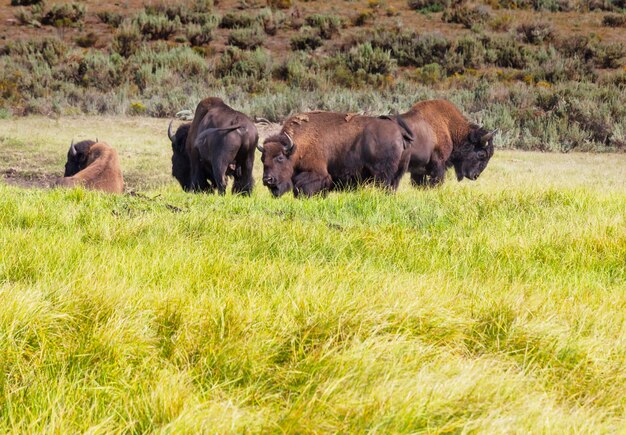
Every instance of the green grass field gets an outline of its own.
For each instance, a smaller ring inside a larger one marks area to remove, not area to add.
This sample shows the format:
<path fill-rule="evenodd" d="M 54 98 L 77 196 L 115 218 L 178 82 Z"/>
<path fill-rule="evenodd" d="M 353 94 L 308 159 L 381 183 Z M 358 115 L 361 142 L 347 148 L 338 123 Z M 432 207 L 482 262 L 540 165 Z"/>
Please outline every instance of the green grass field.
<path fill-rule="evenodd" d="M 372 188 L 304 200 L 273 198 L 259 182 L 252 198 L 185 194 L 169 175 L 170 146 L 166 136 L 167 120 L 135 118 L 0 119 L 1 170 L 11 169 L 12 181 L 45 180 L 60 174 L 71 137 L 105 139 L 118 149 L 129 188 L 146 196 L 112 196 L 81 190 L 53 190 L 0 185 L 0 432 L 166 432 L 383 432 L 589 433 L 626 432 L 626 154 L 547 154 L 500 151 L 477 182 L 448 180 L 440 190 L 414 190 L 406 182 L 395 196 Z"/>

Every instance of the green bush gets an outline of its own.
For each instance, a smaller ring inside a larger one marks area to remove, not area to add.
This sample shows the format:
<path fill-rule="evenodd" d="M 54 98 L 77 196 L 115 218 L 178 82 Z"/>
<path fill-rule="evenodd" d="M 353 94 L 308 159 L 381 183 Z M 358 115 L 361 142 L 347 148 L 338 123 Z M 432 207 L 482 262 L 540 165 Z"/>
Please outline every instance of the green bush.
<path fill-rule="evenodd" d="M 531 23 L 523 23 L 516 28 L 516 31 L 521 40 L 526 43 L 533 44 L 540 44 L 544 42 L 551 42 L 554 38 L 554 31 L 551 23 L 538 21 Z"/>
<path fill-rule="evenodd" d="M 410 9 L 415 10 L 419 12 L 426 13 L 433 13 L 440 12 L 444 10 L 451 5 L 448 0 L 408 0 L 408 5 Z"/>
<path fill-rule="evenodd" d="M 321 38 L 328 40 L 335 36 L 339 34 L 342 22 L 340 18 L 333 15 L 315 14 L 306 17 L 305 22 L 309 27 L 315 28 L 319 30 L 319 34 Z"/>
<path fill-rule="evenodd" d="M 267 5 L 273 9 L 289 9 L 293 4 L 293 0 L 267 0 Z"/>
<path fill-rule="evenodd" d="M 396 61 L 391 58 L 390 52 L 379 48 L 375 48 L 369 43 L 365 43 L 352 48 L 347 54 L 342 56 L 343 62 L 351 72 L 356 73 L 363 70 L 368 75 L 373 74 L 388 75 L 396 71 Z"/>
<path fill-rule="evenodd" d="M 623 44 L 616 42 L 617 43 L 601 44 L 596 44 L 594 47 L 594 62 L 597 67 L 602 68 L 619 68 L 622 64 L 622 59 L 626 54 L 626 48 Z"/>
<path fill-rule="evenodd" d="M 319 80 L 320 73 L 319 69 L 319 65 L 304 53 L 298 53 L 288 57 L 276 70 L 275 75 L 277 79 L 286 81 L 290 87 L 309 91 L 318 89 L 320 85 Z"/>
<path fill-rule="evenodd" d="M 272 36 L 276 35 L 278 29 L 282 28 L 286 25 L 287 17 L 284 12 L 270 9 L 271 8 L 263 8 L 259 13 L 257 17 L 258 21 L 260 22 L 266 34 Z"/>
<path fill-rule="evenodd" d="M 446 10 L 442 16 L 442 20 L 445 22 L 462 24 L 465 28 L 470 29 L 475 26 L 483 24 L 492 18 L 489 8 L 483 5 L 474 7 L 462 6 L 450 10 Z"/>
<path fill-rule="evenodd" d="M 450 41 L 438 33 L 432 33 L 418 34 L 411 31 L 379 29 L 379 28 L 369 37 L 369 41 L 373 47 L 380 48 L 389 52 L 392 58 L 397 59 L 399 66 L 410 66 L 421 67 L 428 64 L 440 62 L 446 56 L 452 45 Z"/>
<path fill-rule="evenodd" d="M 305 51 L 309 51 L 314 50 L 319 47 L 323 45 L 322 39 L 317 32 L 313 29 L 307 26 L 301 28 L 299 33 L 291 38 L 290 43 L 291 49 L 295 51 L 300 50 Z"/>
<path fill-rule="evenodd" d="M 11 0 L 11 5 L 14 6 L 28 6 L 42 3 L 45 0 Z"/>
<path fill-rule="evenodd" d="M 420 82 L 426 85 L 433 85 L 440 82 L 446 75 L 444 70 L 440 65 L 436 63 L 425 65 L 425 66 L 416 70 L 416 79 Z"/>
<path fill-rule="evenodd" d="M 193 24 L 188 24 L 185 28 L 185 34 L 187 39 L 191 44 L 193 46 L 202 46 L 208 44 L 213 38 L 213 32 L 214 28 L 213 25 L 200 25 L 191 23 Z"/>
<path fill-rule="evenodd" d="M 76 38 L 75 39 L 76 44 L 80 47 L 84 48 L 93 47 L 97 41 L 98 39 L 97 35 L 93 32 L 89 32 L 89 33 L 80 36 Z"/>
<path fill-rule="evenodd" d="M 228 45 L 235 46 L 247 50 L 255 49 L 261 46 L 264 39 L 264 32 L 257 24 L 257 26 L 250 28 L 233 29 L 228 36 Z"/>
<path fill-rule="evenodd" d="M 137 26 L 133 24 L 131 24 L 120 27 L 117 31 L 113 39 L 112 47 L 113 51 L 124 57 L 130 57 L 140 48 L 142 39 L 141 34 Z"/>
<path fill-rule="evenodd" d="M 239 77 L 256 79 L 258 80 L 270 77 L 272 69 L 272 63 L 271 58 L 267 51 L 261 48 L 251 51 L 242 50 L 236 47 L 227 47 L 214 68 L 214 74 L 218 77 Z"/>
<path fill-rule="evenodd" d="M 612 27 L 626 27 L 626 14 L 608 14 L 603 17 L 602 24 L 603 26 Z"/>
<path fill-rule="evenodd" d="M 223 16 L 219 25 L 220 28 L 235 29 L 248 28 L 253 26 L 256 22 L 256 18 L 249 14 L 245 13 L 236 13 L 230 12 Z"/>
<path fill-rule="evenodd" d="M 170 20 L 166 15 L 150 15 L 144 12 L 140 12 L 135 18 L 133 22 L 137 27 L 142 35 L 147 39 L 151 40 L 168 39 L 173 34 L 179 30 L 181 26 L 181 23 L 177 16 L 174 20 Z"/>
<path fill-rule="evenodd" d="M 101 11 L 96 14 L 99 19 L 102 23 L 107 24 L 115 28 L 117 28 L 121 25 L 125 18 L 123 14 L 109 11 Z"/>
<path fill-rule="evenodd" d="M 77 3 L 66 3 L 53 5 L 51 9 L 44 14 L 41 19 L 41 23 L 45 25 L 50 25 L 56 27 L 69 27 L 79 25 L 85 15 L 85 6 Z"/>

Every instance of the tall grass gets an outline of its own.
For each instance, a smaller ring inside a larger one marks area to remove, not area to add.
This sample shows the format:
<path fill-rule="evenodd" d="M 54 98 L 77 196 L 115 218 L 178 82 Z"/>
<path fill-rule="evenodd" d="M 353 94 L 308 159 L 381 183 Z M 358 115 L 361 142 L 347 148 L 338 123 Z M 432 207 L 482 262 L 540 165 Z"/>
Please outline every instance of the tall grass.
<path fill-rule="evenodd" d="M 158 120 L 92 120 L 43 121 L 35 139 L 25 138 L 28 120 L 2 120 L 0 148 L 15 167 L 33 160 L 55 167 L 68 146 L 64 142 L 82 126 L 90 125 L 86 135 L 110 131 L 108 140 L 118 148 L 126 173 L 161 177 L 144 191 L 146 197 L 105 195 L 81 190 L 26 190 L 0 184 L 0 253 L 0 430 L 22 432 L 130 431 L 366 432 L 464 431 L 505 432 L 612 432 L 625 430 L 626 390 L 626 292 L 626 200 L 623 155 L 497 153 L 477 183 L 448 181 L 440 190 L 416 190 L 405 184 L 395 196 L 371 188 L 302 201 L 287 197 L 275 200 L 259 185 L 251 198 L 184 194 L 167 174 L 168 142 Z"/>

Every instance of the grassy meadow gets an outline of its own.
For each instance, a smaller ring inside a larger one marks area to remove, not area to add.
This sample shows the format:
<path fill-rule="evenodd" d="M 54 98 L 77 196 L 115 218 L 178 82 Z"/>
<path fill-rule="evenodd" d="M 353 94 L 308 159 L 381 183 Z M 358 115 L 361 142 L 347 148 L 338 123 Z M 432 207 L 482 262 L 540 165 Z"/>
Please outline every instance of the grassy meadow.
<path fill-rule="evenodd" d="M 30 188 L 0 183 L 0 432 L 100 433 L 291 432 L 367 432 L 606 433 L 626 430 L 626 154 L 551 154 L 499 151 L 477 182 L 448 180 L 439 190 L 415 190 L 405 182 L 394 196 L 372 188 L 303 200 L 273 198 L 259 182 L 251 198 L 184 194 L 169 175 L 170 146 L 166 134 L 167 120 L 142 118 L 20 118 L 0 121 L 0 150 L 5 179 L 14 184 L 40 183 L 61 174 L 70 138 L 103 137 L 118 149 L 129 189 L 144 194 L 115 196 L 81 190 Z"/>

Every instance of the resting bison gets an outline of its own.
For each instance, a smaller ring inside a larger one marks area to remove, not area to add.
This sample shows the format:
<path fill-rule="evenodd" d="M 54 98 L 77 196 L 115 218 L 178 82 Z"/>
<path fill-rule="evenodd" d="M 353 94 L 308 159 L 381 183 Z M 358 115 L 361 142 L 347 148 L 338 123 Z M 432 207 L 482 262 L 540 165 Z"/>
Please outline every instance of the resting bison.
<path fill-rule="evenodd" d="M 253 179 L 252 174 L 255 148 L 258 143 L 258 134 L 255 126 L 247 116 L 231 108 L 218 98 L 207 98 L 198 104 L 193 121 L 182 125 L 173 134 L 171 122 L 168 131 L 168 136 L 172 143 L 173 154 L 172 159 L 172 174 L 186 191 L 205 191 L 217 189 L 220 194 L 225 194 L 227 181 L 226 176 L 234 176 L 233 193 L 250 194 L 253 187 Z"/>
<path fill-rule="evenodd" d="M 370 181 L 395 190 L 408 164 L 409 154 L 406 149 L 413 136 L 407 125 L 400 119 L 384 117 L 378 118 L 342 113 L 324 112 L 310 112 L 293 116 L 286 121 L 281 131 L 278 135 L 267 138 L 259 149 L 262 153 L 262 161 L 264 166 L 263 183 L 277 197 L 292 189 L 295 196 L 302 194 L 308 196 L 335 188 L 350 187 Z"/>
<path fill-rule="evenodd" d="M 124 183 L 122 173 L 120 167 L 116 150 L 103 142 L 95 142 L 90 140 L 86 140 L 76 144 L 72 143 L 68 152 L 65 170 L 64 177 L 58 181 L 57 185 L 66 187 L 81 186 L 91 189 L 104 191 L 114 193 L 123 193 L 124 187 Z"/>
<path fill-rule="evenodd" d="M 475 181 L 483 170 L 494 153 L 493 138 L 497 130 L 489 131 L 479 126 L 469 122 L 453 104 L 444 100 L 431 100 L 417 103 L 408 112 L 401 115 L 414 133 L 415 137 L 410 146 L 410 160 L 408 170 L 411 174 L 412 182 L 416 185 L 423 185 L 427 183 L 432 186 L 442 183 L 444 179 L 446 168 L 453 165 L 459 182 L 465 177 Z"/>

